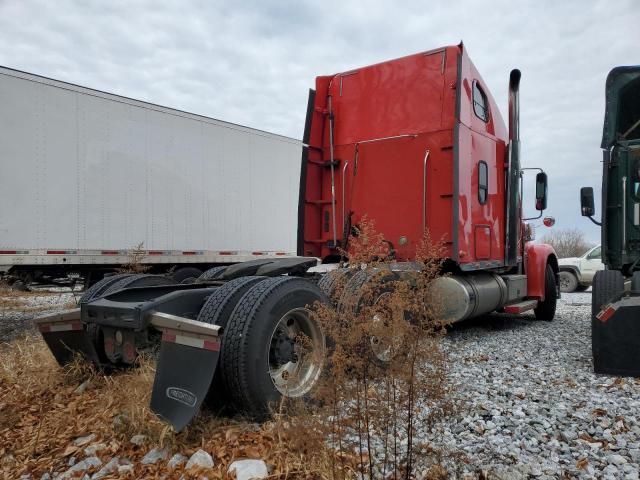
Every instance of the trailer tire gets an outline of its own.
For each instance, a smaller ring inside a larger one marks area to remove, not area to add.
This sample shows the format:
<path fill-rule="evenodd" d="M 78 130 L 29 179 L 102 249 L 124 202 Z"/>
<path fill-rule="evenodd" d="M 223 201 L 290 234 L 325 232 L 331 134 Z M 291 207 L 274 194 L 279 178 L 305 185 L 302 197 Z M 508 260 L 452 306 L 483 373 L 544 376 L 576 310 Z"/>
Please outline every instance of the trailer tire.
<path fill-rule="evenodd" d="M 200 277 L 204 273 L 200 269 L 193 267 L 184 267 L 178 269 L 170 275 L 177 283 L 193 283 L 191 282 L 184 282 L 190 279 L 195 280 Z"/>
<path fill-rule="evenodd" d="M 217 266 L 207 270 L 198 277 L 197 282 L 201 282 L 209 280 L 213 280 L 219 278 L 226 270 L 228 266 Z"/>
<path fill-rule="evenodd" d="M 175 285 L 177 282 L 173 279 L 162 275 L 142 274 L 134 274 L 121 279 L 118 281 L 110 285 L 104 292 L 102 296 L 105 296 L 125 288 L 154 286 L 167 285 Z"/>
<path fill-rule="evenodd" d="M 556 276 L 550 264 L 547 264 L 545 271 L 545 299 L 537 304 L 539 305 L 534 310 L 535 315 L 537 320 L 551 321 L 554 319 L 558 295 L 557 294 Z"/>
<path fill-rule="evenodd" d="M 333 270 L 324 274 L 318 282 L 318 286 L 331 301 L 335 306 L 338 302 L 341 294 L 349 279 L 353 274 L 353 269 L 341 268 L 339 269 Z"/>
<path fill-rule="evenodd" d="M 131 276 L 131 274 L 117 274 L 115 275 L 107 276 L 95 283 L 85 291 L 78 301 L 78 305 L 79 304 L 87 303 L 95 299 L 100 297 L 110 286 L 122 279 Z"/>
<path fill-rule="evenodd" d="M 559 272 L 559 278 L 560 288 L 562 293 L 572 293 L 578 289 L 579 285 L 578 278 L 573 272 L 564 270 Z"/>
<path fill-rule="evenodd" d="M 326 350 L 324 335 L 308 307 L 317 302 L 328 303 L 328 299 L 314 283 L 300 278 L 290 277 L 269 278 L 254 285 L 240 299 L 227 323 L 222 343 L 219 367 L 226 393 L 237 410 L 257 419 L 264 419 L 284 397 L 303 397 L 314 387 L 323 369 Z M 275 384 L 285 378 L 286 366 L 298 365 L 294 342 L 283 341 L 282 330 L 294 329 L 294 325 L 310 339 L 315 351 L 312 361 L 300 362 L 300 368 L 304 370 L 301 385 L 292 384 L 283 389 Z"/>

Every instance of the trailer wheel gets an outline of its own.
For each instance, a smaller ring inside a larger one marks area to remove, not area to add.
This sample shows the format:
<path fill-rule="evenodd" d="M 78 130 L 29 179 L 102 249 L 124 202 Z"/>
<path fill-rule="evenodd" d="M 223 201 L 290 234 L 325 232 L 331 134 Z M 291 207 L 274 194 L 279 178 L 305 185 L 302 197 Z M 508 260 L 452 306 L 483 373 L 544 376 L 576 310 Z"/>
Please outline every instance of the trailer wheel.
<path fill-rule="evenodd" d="M 575 274 L 569 271 L 560 271 L 559 276 L 560 290 L 564 293 L 571 293 L 577 290 L 579 285 L 578 280 Z"/>
<path fill-rule="evenodd" d="M 173 285 L 177 282 L 171 278 L 162 275 L 142 274 L 133 274 L 121 279 L 118 281 L 110 285 L 104 292 L 102 296 L 105 296 L 125 288 L 154 286 L 167 285 Z"/>
<path fill-rule="evenodd" d="M 545 272 L 545 297 L 544 301 L 539 302 L 537 307 L 534 310 L 537 321 L 538 320 L 552 321 L 555 315 L 557 300 L 558 297 L 557 292 L 556 277 L 551 265 L 547 264 Z"/>
<path fill-rule="evenodd" d="M 131 274 L 117 274 L 115 275 L 107 276 L 95 283 L 83 293 L 78 302 L 78 304 L 88 303 L 88 302 L 97 298 L 101 296 L 110 286 L 124 278 L 131 276 Z"/>
<path fill-rule="evenodd" d="M 207 270 L 198 277 L 197 282 L 201 282 L 209 280 L 213 280 L 219 278 L 226 270 L 228 266 L 217 266 Z"/>
<path fill-rule="evenodd" d="M 318 282 L 318 286 L 332 301 L 335 306 L 338 302 L 341 293 L 349 279 L 353 274 L 353 269 L 341 268 L 327 272 Z"/>
<path fill-rule="evenodd" d="M 194 281 L 204 273 L 200 269 L 193 267 L 184 267 L 176 270 L 171 276 L 177 283 L 193 283 L 191 282 L 187 282 L 187 280 L 192 280 Z"/>
<path fill-rule="evenodd" d="M 226 392 L 237 409 L 255 418 L 265 418 L 283 397 L 296 398 L 305 396 L 316 385 L 324 366 L 326 351 L 325 338 L 320 326 L 313 317 L 310 306 L 317 302 L 327 303 L 328 299 L 315 284 L 301 278 L 289 277 L 277 277 L 264 280 L 252 286 L 239 301 L 228 321 L 223 338 L 219 366 Z"/>

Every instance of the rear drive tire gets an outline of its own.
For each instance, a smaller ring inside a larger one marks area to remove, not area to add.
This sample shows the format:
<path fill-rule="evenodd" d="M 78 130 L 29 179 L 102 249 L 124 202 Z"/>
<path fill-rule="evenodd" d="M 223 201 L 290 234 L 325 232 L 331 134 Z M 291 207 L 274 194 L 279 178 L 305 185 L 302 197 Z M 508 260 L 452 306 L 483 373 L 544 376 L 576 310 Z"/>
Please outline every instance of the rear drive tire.
<path fill-rule="evenodd" d="M 177 282 L 171 278 L 162 275 L 142 274 L 134 274 L 120 280 L 110 285 L 101 296 L 105 296 L 125 288 L 142 287 L 166 285 L 175 285 Z"/>
<path fill-rule="evenodd" d="M 116 274 L 104 278 L 93 285 L 83 293 L 78 302 L 78 305 L 86 304 L 103 296 L 108 289 L 113 285 L 123 280 L 132 276 L 132 274 Z M 109 361 L 104 351 L 103 339 L 102 334 L 97 324 L 91 323 L 87 323 L 84 327 L 88 337 L 94 345 L 99 361 L 103 364 L 108 364 Z"/>
<path fill-rule="evenodd" d="M 218 325 L 224 328 L 236 305 L 245 293 L 255 284 L 266 279 L 267 277 L 256 276 L 252 277 L 241 277 L 233 280 L 216 289 L 209 297 L 204 304 L 198 315 L 197 320 L 206 323 Z"/>
<path fill-rule="evenodd" d="M 188 283 L 184 281 L 192 279 L 194 281 L 204 273 L 200 269 L 193 267 L 184 267 L 176 270 L 171 276 L 177 283 Z"/>
<path fill-rule="evenodd" d="M 266 279 L 267 277 L 254 276 L 256 277 L 241 277 L 228 282 L 214 291 L 205 302 L 198 315 L 197 320 L 206 323 L 220 326 L 224 329 L 236 305 L 243 295 L 256 284 Z M 229 410 L 233 410 L 233 404 L 228 400 L 222 380 L 221 376 L 220 369 L 216 369 L 209 392 L 206 399 L 207 406 L 216 411 Z"/>
<path fill-rule="evenodd" d="M 213 280 L 219 278 L 226 270 L 228 266 L 217 266 L 207 270 L 198 277 L 197 282 L 200 282 L 209 280 Z"/>
<path fill-rule="evenodd" d="M 398 273 L 391 271 L 371 269 L 359 271 L 352 276 L 344 287 L 337 310 L 342 313 L 348 312 L 357 315 L 367 306 L 374 306 L 392 291 L 392 282 L 399 280 Z M 367 341 L 369 346 L 363 346 L 363 351 L 368 352 L 372 361 L 380 367 L 386 367 L 392 359 L 394 348 L 398 345 L 391 345 L 372 335 Z M 385 324 L 385 319 L 376 314 L 369 320 L 373 323 L 381 322 Z M 376 282 L 371 286 L 367 286 L 371 282 Z M 396 343 L 395 339 L 392 343 Z"/>
<path fill-rule="evenodd" d="M 342 268 L 330 271 L 323 275 L 318 282 L 318 287 L 322 290 L 325 295 L 331 299 L 334 305 L 338 303 L 340 294 L 341 294 L 349 279 L 353 274 L 353 269 Z"/>
<path fill-rule="evenodd" d="M 252 417 L 260 419 L 268 416 L 284 397 L 303 397 L 316 385 L 324 365 L 326 350 L 324 334 L 308 307 L 317 302 L 327 303 L 328 299 L 315 284 L 304 279 L 292 277 L 277 277 L 264 280 L 252 286 L 239 301 L 228 321 L 223 338 L 219 366 L 225 390 L 236 408 Z M 313 354 L 299 357 L 299 346 L 293 339 L 301 334 L 308 338 Z"/>
<path fill-rule="evenodd" d="M 81 298 L 79 303 L 87 303 L 125 288 L 145 286 L 170 285 L 176 283 L 169 278 L 163 276 L 146 274 L 118 274 L 104 279 L 97 283 L 86 292 Z M 85 326 L 87 334 L 94 344 L 95 349 L 101 363 L 108 365 L 109 361 L 104 351 L 103 337 L 101 329 L 94 323 L 89 323 Z M 102 284 L 99 288 L 94 291 L 89 299 L 85 301 L 83 299 L 90 291 L 94 287 L 96 287 Z"/>
<path fill-rule="evenodd" d="M 535 315 L 537 320 L 552 321 L 555 315 L 557 300 L 558 297 L 557 292 L 556 277 L 551 265 L 547 264 L 545 272 L 545 299 L 537 304 L 539 305 L 534 309 Z"/>
<path fill-rule="evenodd" d="M 88 288 L 79 299 L 78 304 L 87 303 L 95 299 L 100 297 L 110 286 L 124 278 L 131 276 L 131 274 L 117 274 L 105 277 Z"/>
<path fill-rule="evenodd" d="M 560 289 L 562 293 L 571 293 L 577 290 L 579 286 L 578 279 L 575 274 L 569 271 L 560 271 L 559 276 Z"/>

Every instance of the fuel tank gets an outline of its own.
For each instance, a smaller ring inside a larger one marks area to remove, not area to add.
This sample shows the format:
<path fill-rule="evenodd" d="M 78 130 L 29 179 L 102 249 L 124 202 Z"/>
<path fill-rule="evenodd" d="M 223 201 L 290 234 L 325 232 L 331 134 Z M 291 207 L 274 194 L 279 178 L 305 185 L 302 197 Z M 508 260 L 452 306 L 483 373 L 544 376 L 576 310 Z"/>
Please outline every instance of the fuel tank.
<path fill-rule="evenodd" d="M 449 321 L 455 322 L 485 314 L 501 308 L 509 301 L 507 284 L 500 276 L 489 273 L 480 273 L 473 275 L 456 275 L 441 277 L 435 280 L 431 289 L 432 300 L 442 318 Z"/>

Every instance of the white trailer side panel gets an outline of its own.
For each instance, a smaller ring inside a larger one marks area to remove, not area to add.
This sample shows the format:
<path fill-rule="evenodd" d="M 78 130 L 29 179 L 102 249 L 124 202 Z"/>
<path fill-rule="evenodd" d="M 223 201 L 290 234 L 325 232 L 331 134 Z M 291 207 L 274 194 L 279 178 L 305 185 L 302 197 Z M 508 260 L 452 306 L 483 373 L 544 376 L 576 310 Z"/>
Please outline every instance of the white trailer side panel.
<path fill-rule="evenodd" d="M 143 242 L 147 250 L 270 251 L 295 252 L 301 142 L 296 140 L 16 71 L 0 67 L 0 250 L 127 250 Z"/>

